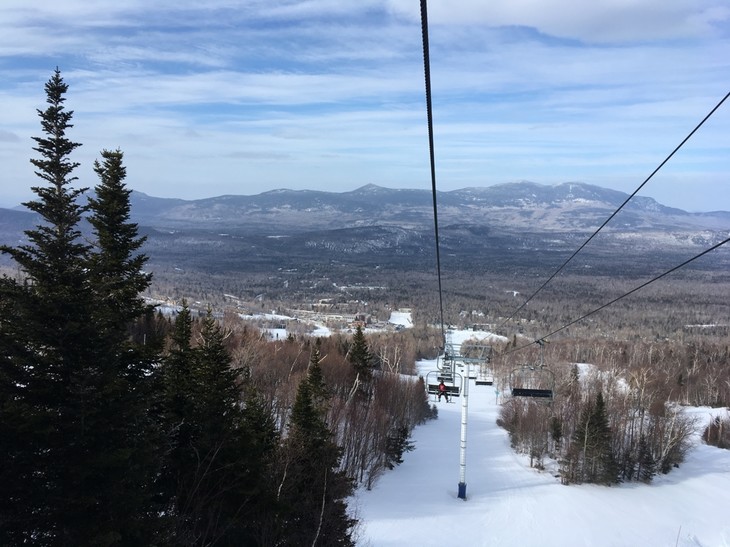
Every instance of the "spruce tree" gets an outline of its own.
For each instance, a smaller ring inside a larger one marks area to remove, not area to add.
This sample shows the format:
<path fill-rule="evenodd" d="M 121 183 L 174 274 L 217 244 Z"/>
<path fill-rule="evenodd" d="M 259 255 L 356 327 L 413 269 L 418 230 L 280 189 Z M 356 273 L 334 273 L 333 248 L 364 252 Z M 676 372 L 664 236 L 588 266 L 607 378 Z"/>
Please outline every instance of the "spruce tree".
<path fill-rule="evenodd" d="M 329 396 L 320 363 L 321 361 L 321 341 L 318 337 L 311 351 L 306 380 L 310 385 L 314 402 L 323 410 L 326 410 L 326 404 Z"/>
<path fill-rule="evenodd" d="M 184 479 L 193 465 L 188 449 L 194 436 L 192 393 L 194 354 L 191 344 L 192 330 L 192 318 L 187 303 L 183 301 L 182 306 L 174 321 L 169 350 L 162 363 L 162 421 L 165 438 L 166 455 L 159 483 L 163 499 L 169 504 L 166 513 L 173 519 L 180 513 L 178 506 L 182 505 L 181 500 L 186 496 Z"/>
<path fill-rule="evenodd" d="M 205 423 L 205 430 L 213 434 L 218 429 L 222 431 L 236 427 L 240 418 L 239 410 L 241 399 L 240 389 L 237 384 L 237 371 L 231 367 L 231 357 L 224 344 L 225 335 L 212 313 L 212 309 L 208 308 L 207 314 L 203 321 L 200 336 L 200 342 L 196 350 L 196 358 L 197 362 L 194 372 L 196 379 L 196 391 L 193 403 L 197 410 L 197 419 Z"/>
<path fill-rule="evenodd" d="M 612 450 L 611 434 L 603 394 L 599 392 L 595 400 L 586 404 L 582 410 L 578 425 L 574 434 L 574 453 L 579 455 L 579 477 L 584 482 L 597 482 L 607 484 L 618 482 L 618 470 Z"/>
<path fill-rule="evenodd" d="M 39 158 L 30 160 L 45 185 L 31 188 L 39 199 L 23 204 L 41 217 L 41 224 L 26 234 L 30 243 L 16 248 L 2 247 L 19 265 L 27 280 L 15 299 L 17 317 L 22 321 L 23 351 L 10 365 L 25 379 L 22 388 L 14 394 L 13 403 L 22 410 L 14 427 L 23 432 L 24 442 L 19 445 L 21 452 L 12 456 L 11 467 L 2 470 L 12 482 L 21 481 L 26 491 L 15 505 L 25 521 L 11 520 L 4 528 L 22 534 L 34 534 L 42 539 L 39 543 L 77 542 L 82 522 L 100 504 L 89 482 L 91 470 L 83 465 L 89 458 L 88 419 L 97 403 L 92 385 L 96 378 L 91 368 L 97 357 L 95 344 L 99 340 L 89 320 L 94 303 L 87 275 L 89 247 L 82 240 L 78 225 L 84 209 L 75 202 L 84 189 L 72 189 L 71 184 L 77 179 L 71 174 L 78 165 L 69 156 L 79 145 L 65 137 L 74 113 L 64 108 L 67 87 L 57 69 L 45 86 L 48 108 L 38 112 L 44 137 L 34 137 Z"/>
<path fill-rule="evenodd" d="M 194 361 L 194 353 L 191 345 L 192 331 L 192 316 L 185 300 L 174 321 L 169 350 L 163 362 L 164 407 L 168 426 L 175 428 L 183 423 L 186 417 L 192 415 L 191 404 L 191 389 L 189 385 L 192 381 Z"/>
<path fill-rule="evenodd" d="M 176 322 L 172 352 L 165 364 L 168 387 L 168 411 L 170 430 L 173 434 L 173 446 L 166 471 L 173 498 L 171 513 L 174 517 L 174 543 L 181 545 L 239 545 L 256 544 L 262 537 L 261 529 L 266 525 L 265 515 L 272 513 L 274 496 L 269 464 L 272 460 L 277 441 L 273 420 L 250 385 L 243 390 L 239 371 L 231 367 L 231 357 L 225 345 L 226 335 L 209 310 L 201 325 L 198 345 L 191 347 L 192 324 L 189 311 L 185 305 Z"/>
<path fill-rule="evenodd" d="M 408 427 L 404 425 L 391 428 L 386 440 L 385 453 L 384 452 L 385 467 L 391 470 L 403 463 L 402 457 L 404 453 L 412 451 L 415 447 L 414 443 L 410 441 L 410 431 Z"/>
<path fill-rule="evenodd" d="M 92 319 L 101 335 L 99 352 L 104 354 L 98 368 L 109 378 L 99 388 L 108 407 L 100 450 L 107 457 L 115 455 L 112 465 L 103 478 L 115 492 L 110 502 L 114 507 L 115 519 L 126 535 L 140 541 L 151 541 L 149 534 L 155 531 L 157 506 L 153 503 L 154 483 L 162 459 L 161 432 L 153 410 L 157 404 L 157 374 L 155 364 L 159 356 L 153 347 L 133 342 L 130 336 L 132 325 L 150 311 L 139 294 L 149 286 L 151 276 L 142 270 L 148 257 L 138 252 L 145 239 L 138 237 L 137 225 L 129 222 L 130 214 L 129 191 L 125 185 L 126 170 L 122 163 L 123 154 L 119 150 L 112 152 L 104 150 L 102 154 L 103 163 L 95 162 L 95 171 L 101 180 L 95 188 L 95 198 L 89 199 L 89 221 L 93 228 L 96 246 L 90 258 L 89 273 L 96 302 Z"/>
<path fill-rule="evenodd" d="M 147 406 L 130 387 L 130 365 L 116 329 L 103 327 L 104 321 L 113 322 L 112 313 L 102 322 L 100 309 L 107 311 L 96 290 L 90 248 L 82 239 L 79 224 L 86 209 L 77 203 L 85 189 L 73 189 L 75 163 L 69 156 L 79 145 L 66 138 L 73 112 L 64 110 L 66 86 L 57 69 L 45 88 L 49 107 L 39 112 L 44 137 L 34 137 L 39 158 L 30 160 L 46 185 L 32 188 L 39 199 L 24 204 L 41 217 L 41 224 L 26 233 L 30 244 L 1 249 L 17 261 L 25 277 L 23 285 L 3 282 L 2 290 L 11 298 L 14 333 L 3 325 L 2 345 L 10 351 L 4 356 L 3 384 L 13 390 L 2 394 L 3 432 L 8 434 L 10 449 L 3 463 L 0 479 L 8 504 L 1 507 L 2 536 L 0 543 L 46 545 L 130 544 L 151 542 L 157 513 L 147 502 L 152 471 L 139 472 L 148 461 L 137 459 L 151 440 L 144 434 Z M 17 337 L 15 344 L 7 345 L 6 332 Z"/>
<path fill-rule="evenodd" d="M 68 87 L 62 79 L 60 72 L 57 68 L 53 76 L 45 85 L 48 107 L 44 110 L 37 110 L 45 137 L 32 137 L 38 146 L 32 148 L 42 157 L 29 160 L 36 169 L 35 174 L 48 185 L 31 187 L 38 199 L 22 204 L 42 217 L 43 224 L 25 233 L 31 244 L 13 248 L 3 246 L 2 250 L 13 257 L 41 295 L 47 298 L 63 299 L 58 303 L 64 303 L 70 295 L 62 292 L 69 287 L 80 287 L 84 285 L 84 260 L 90 248 L 81 240 L 81 234 L 78 227 L 84 208 L 77 203 L 77 199 L 87 188 L 73 189 L 70 185 L 78 179 L 71 174 L 79 164 L 70 160 L 70 154 L 81 145 L 67 138 L 66 131 L 74 126 L 70 123 L 74 111 L 66 111 L 64 104 Z"/>
<path fill-rule="evenodd" d="M 45 413 L 34 405 L 33 395 L 28 387 L 33 375 L 35 361 L 32 348 L 28 347 L 25 334 L 26 312 L 31 308 L 22 300 L 30 294 L 13 280 L 4 276 L 0 278 L 0 437 L 2 444 L 0 451 L 0 481 L 2 493 L 0 497 L 0 545 L 18 545 L 30 542 L 33 521 L 30 511 L 41 506 L 43 493 L 38 484 L 32 481 L 38 456 L 34 446 L 42 436 L 39 429 L 43 427 Z"/>
<path fill-rule="evenodd" d="M 352 344 L 349 350 L 348 357 L 356 374 L 359 387 L 358 392 L 368 400 L 372 395 L 373 363 L 373 359 L 368 347 L 362 328 L 358 325 L 353 336 Z"/>
<path fill-rule="evenodd" d="M 148 309 L 140 295 L 148 288 L 151 281 L 151 274 L 143 272 L 148 257 L 139 251 L 147 238 L 138 236 L 138 226 L 130 221 L 131 208 L 130 201 L 131 190 L 125 186 L 126 170 L 123 164 L 123 153 L 118 149 L 114 151 L 105 150 L 101 152 L 102 162 L 96 161 L 93 167 L 101 182 L 95 187 L 95 197 L 89 199 L 90 216 L 89 221 L 93 227 L 98 248 L 92 259 L 95 289 L 108 311 L 107 319 L 115 322 L 107 326 L 117 333 L 120 338 L 125 338 L 131 322 L 141 317 Z"/>
<path fill-rule="evenodd" d="M 287 438 L 283 448 L 285 457 L 285 467 L 281 471 L 279 495 L 280 511 L 281 537 L 278 544 L 288 546 L 313 545 L 349 546 L 354 544 L 350 534 L 355 521 L 347 515 L 346 499 L 353 491 L 353 482 L 339 468 L 341 452 L 335 443 L 325 421 L 322 408 L 317 404 L 313 395 L 313 384 L 308 376 L 299 386 L 291 414 Z"/>
<path fill-rule="evenodd" d="M 593 416 L 595 444 L 595 457 L 598 464 L 597 481 L 609 485 L 618 482 L 618 468 L 613 454 L 612 437 L 610 426 L 604 398 L 602 392 L 599 391 L 596 398 L 596 402 L 594 406 Z"/>
<path fill-rule="evenodd" d="M 656 473 L 656 462 L 652 454 L 651 449 L 646 438 L 643 434 L 639 440 L 637 460 L 638 465 L 637 474 L 638 480 L 648 484 L 653 480 L 653 478 Z"/>
<path fill-rule="evenodd" d="M 278 459 L 280 446 L 280 436 L 272 413 L 253 383 L 249 368 L 244 368 L 241 372 L 241 389 L 243 400 L 242 416 L 243 434 L 247 442 L 245 448 L 239 455 L 245 457 L 247 473 L 242 485 L 245 489 L 245 496 L 240 496 L 239 500 L 243 506 L 238 521 L 245 523 L 232 530 L 228 537 L 234 539 L 233 545 L 273 545 L 279 534 L 280 524 L 276 516 L 278 514 L 276 496 L 277 483 L 275 477 L 276 463 Z"/>

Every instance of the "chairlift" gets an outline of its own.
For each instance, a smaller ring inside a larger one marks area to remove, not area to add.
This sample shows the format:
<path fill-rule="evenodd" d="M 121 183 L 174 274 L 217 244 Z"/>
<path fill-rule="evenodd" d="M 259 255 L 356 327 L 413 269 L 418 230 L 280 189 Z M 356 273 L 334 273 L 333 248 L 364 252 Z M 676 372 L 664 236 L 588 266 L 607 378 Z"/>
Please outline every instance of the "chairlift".
<path fill-rule="evenodd" d="M 444 375 L 442 371 L 429 371 L 426 376 L 426 382 L 428 394 L 438 395 L 440 382 L 444 382 L 446 388 L 446 392 L 449 397 L 459 397 L 461 393 L 461 389 L 463 382 L 462 374 L 457 373 L 453 373 L 449 375 Z"/>
<path fill-rule="evenodd" d="M 458 358 L 459 366 L 463 368 L 468 368 L 469 372 L 469 380 L 475 380 L 475 385 L 492 385 L 493 381 L 493 376 L 488 364 L 491 360 L 492 346 L 475 343 L 464 343 L 459 347 Z M 472 366 L 466 367 L 467 363 Z"/>
<path fill-rule="evenodd" d="M 494 384 L 494 375 L 492 369 L 486 364 L 480 365 L 478 375 L 475 381 L 475 385 L 485 385 L 490 386 Z"/>
<path fill-rule="evenodd" d="M 440 382 L 444 383 L 446 387 L 446 391 L 449 397 L 459 397 L 463 383 L 463 379 L 462 375 L 455 371 L 455 364 L 453 355 L 447 351 L 444 356 L 437 359 L 437 370 L 428 372 L 426 376 L 426 380 L 427 390 L 429 394 L 438 394 L 438 387 Z"/>
<path fill-rule="evenodd" d="M 555 376 L 553 372 L 543 365 L 523 365 L 512 370 L 509 377 L 509 386 L 513 397 L 521 397 L 536 398 L 552 400 L 555 386 Z"/>

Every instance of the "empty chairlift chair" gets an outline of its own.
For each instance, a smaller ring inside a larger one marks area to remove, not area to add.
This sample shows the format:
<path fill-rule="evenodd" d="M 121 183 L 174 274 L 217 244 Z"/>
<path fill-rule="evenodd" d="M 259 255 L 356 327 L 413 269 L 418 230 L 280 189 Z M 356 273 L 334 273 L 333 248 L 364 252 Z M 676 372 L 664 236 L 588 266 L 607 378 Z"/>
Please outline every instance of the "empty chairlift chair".
<path fill-rule="evenodd" d="M 525 397 L 552 400 L 554 394 L 555 378 L 554 373 L 544 366 L 538 365 L 523 365 L 511 371 L 509 381 L 512 397 Z"/>
<path fill-rule="evenodd" d="M 482 364 L 479 368 L 479 372 L 474 385 L 485 385 L 489 386 L 493 385 L 494 381 L 494 376 L 493 372 L 490 367 L 486 364 Z"/>
<path fill-rule="evenodd" d="M 459 347 L 457 360 L 460 365 L 469 369 L 469 380 L 475 380 L 475 385 L 493 385 L 493 373 L 489 365 L 492 353 L 492 346 L 470 343 L 465 343 Z"/>

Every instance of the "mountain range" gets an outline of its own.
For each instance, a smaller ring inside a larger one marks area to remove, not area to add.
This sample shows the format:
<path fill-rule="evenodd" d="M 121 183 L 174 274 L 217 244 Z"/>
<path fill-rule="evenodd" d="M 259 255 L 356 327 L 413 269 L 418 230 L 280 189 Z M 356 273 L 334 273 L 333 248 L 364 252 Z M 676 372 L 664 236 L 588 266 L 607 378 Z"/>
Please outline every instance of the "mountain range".
<path fill-rule="evenodd" d="M 410 228 L 433 224 L 433 196 L 430 190 L 390 189 L 370 184 L 353 191 L 340 193 L 308 190 L 276 190 L 254 195 L 230 195 L 194 200 L 155 198 L 139 192 L 133 192 L 132 209 L 136 222 L 153 226 L 233 226 L 239 228 L 259 228 L 268 233 L 292 229 L 334 229 L 368 225 L 392 225 Z M 596 228 L 630 196 L 625 193 L 582 183 L 565 183 L 552 187 L 529 182 L 519 182 L 480 188 L 471 188 L 437 193 L 437 210 L 439 221 L 489 225 L 496 224 L 533 229 L 555 230 Z M 666 228 L 693 227 L 722 230 L 730 228 L 730 212 L 692 213 L 664 206 L 649 197 L 635 196 L 623 209 L 619 221 L 622 226 Z"/>
<path fill-rule="evenodd" d="M 296 268 L 306 264 L 345 260 L 353 263 L 388 265 L 399 269 L 432 263 L 435 242 L 434 199 L 430 190 L 390 189 L 370 184 L 350 192 L 276 190 L 254 195 L 228 195 L 196 200 L 160 198 L 133 191 L 131 198 L 132 219 L 148 239 L 145 250 L 152 260 L 204 270 L 227 271 L 274 268 Z M 662 205 L 650 197 L 635 196 L 616 214 L 617 209 L 630 197 L 626 193 L 582 183 L 564 183 L 550 187 L 525 181 L 480 188 L 472 188 L 436 193 L 439 248 L 458 268 L 488 267 L 497 269 L 541 260 L 547 255 L 569 255 L 615 213 L 586 251 L 585 257 L 640 257 L 644 263 L 660 256 L 682 257 L 709 247 L 727 238 L 730 231 L 730 212 L 691 213 Z M 24 210 L 0 209 L 0 241 L 14 245 L 24 239 L 23 232 L 38 221 L 33 214 Z M 720 263 L 726 264 L 728 252 L 723 252 Z"/>

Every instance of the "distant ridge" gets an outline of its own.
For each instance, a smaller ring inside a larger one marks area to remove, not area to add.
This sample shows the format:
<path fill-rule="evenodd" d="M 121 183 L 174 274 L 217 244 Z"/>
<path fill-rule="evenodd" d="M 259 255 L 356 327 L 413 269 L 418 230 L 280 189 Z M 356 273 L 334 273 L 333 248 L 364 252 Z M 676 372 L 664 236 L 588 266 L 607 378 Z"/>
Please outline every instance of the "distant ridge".
<path fill-rule="evenodd" d="M 159 265 L 200 271 L 269 272 L 283 269 L 327 272 L 346 263 L 364 273 L 374 266 L 411 270 L 431 271 L 434 258 L 433 200 L 430 190 L 392 189 L 370 184 L 352 191 L 336 192 L 279 189 L 255 195 L 227 195 L 195 200 L 161 198 L 134 191 L 131 196 L 131 216 L 148 239 L 143 250 Z M 472 272 L 498 269 L 510 276 L 518 268 L 539 269 L 541 264 L 555 266 L 609 218 L 629 195 L 580 182 L 546 186 L 526 181 L 479 188 L 469 188 L 437 193 L 441 257 L 448 257 L 449 267 Z M 730 228 L 730 212 L 692 213 L 661 205 L 650 197 L 636 197 L 611 220 L 585 252 L 581 253 L 582 267 L 590 271 L 645 272 L 659 264 L 673 266 L 727 238 Z M 0 209 L 0 243 L 15 245 L 26 242 L 24 232 L 38 222 L 36 214 L 25 211 Z M 704 262 L 721 272 L 730 267 L 730 249 L 723 248 Z M 607 264 L 593 271 L 600 260 Z"/>
<path fill-rule="evenodd" d="M 195 200 L 157 198 L 138 192 L 132 193 L 132 214 L 136 222 L 154 225 L 203 225 L 216 224 L 239 227 L 258 227 L 265 229 L 275 224 L 277 230 L 293 228 L 320 229 L 345 228 L 360 225 L 385 225 L 422 226 L 433 221 L 433 204 L 431 191 L 418 189 L 391 189 L 369 184 L 352 191 L 342 192 L 279 189 L 252 195 L 227 195 Z M 629 197 L 626 193 L 583 183 L 565 183 L 549 186 L 526 181 L 479 188 L 469 188 L 437 193 L 440 220 L 447 222 L 511 225 L 545 230 L 586 229 L 599 225 Z M 681 226 L 704 227 L 708 229 L 730 229 L 730 212 L 692 213 L 662 205 L 650 197 L 636 196 L 627 205 L 616 220 L 624 225 L 638 227 Z"/>

